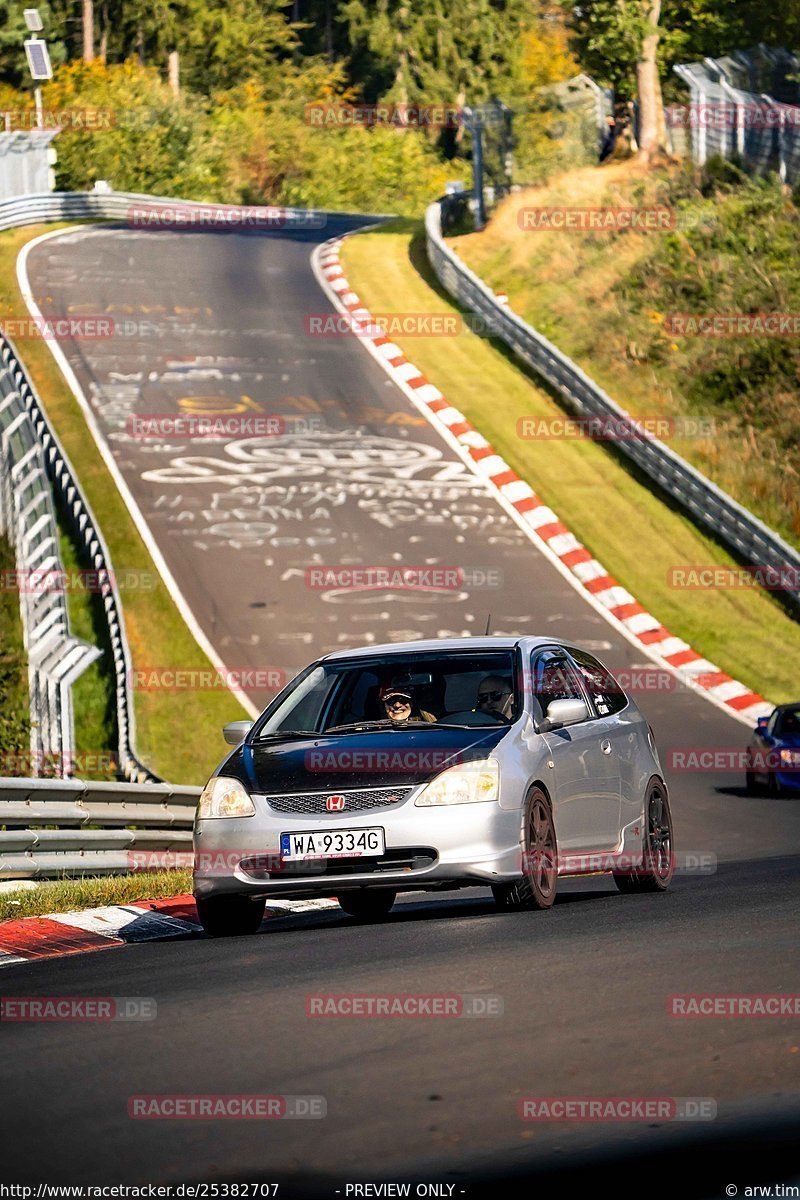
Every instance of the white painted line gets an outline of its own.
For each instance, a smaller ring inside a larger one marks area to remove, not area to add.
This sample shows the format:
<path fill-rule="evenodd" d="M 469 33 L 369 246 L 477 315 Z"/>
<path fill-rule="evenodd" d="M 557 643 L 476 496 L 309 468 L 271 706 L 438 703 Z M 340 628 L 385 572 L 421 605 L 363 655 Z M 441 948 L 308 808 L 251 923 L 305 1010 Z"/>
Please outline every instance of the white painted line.
<path fill-rule="evenodd" d="M 191 633 L 200 647 L 223 678 L 229 679 L 231 675 L 222 659 L 207 637 L 172 574 L 141 510 L 121 472 L 111 452 L 102 430 L 79 382 L 58 342 L 54 339 L 47 339 L 47 345 L 82 411 L 87 424 L 105 464 L 116 485 L 166 587 Z M 67 231 L 55 230 L 42 235 L 23 245 L 17 260 L 17 275 L 23 298 L 32 316 L 43 323 L 44 318 L 32 294 L 27 273 L 27 259 L 32 249 L 50 239 L 61 237 Z M 249 715 L 255 719 L 261 712 L 241 689 L 229 685 L 229 689 Z M 90 229 L 90 234 L 112 236 L 115 231 Z M 80 225 L 81 230 L 88 228 Z"/>

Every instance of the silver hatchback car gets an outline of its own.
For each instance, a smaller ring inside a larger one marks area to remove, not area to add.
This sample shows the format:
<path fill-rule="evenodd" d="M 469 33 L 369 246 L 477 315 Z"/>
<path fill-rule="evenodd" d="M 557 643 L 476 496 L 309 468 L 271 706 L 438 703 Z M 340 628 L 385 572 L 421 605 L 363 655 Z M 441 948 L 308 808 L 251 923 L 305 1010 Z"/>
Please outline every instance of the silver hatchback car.
<path fill-rule="evenodd" d="M 611 872 L 621 892 L 664 891 L 673 876 L 673 830 L 668 796 L 652 730 L 635 704 L 596 657 L 563 641 L 539 637 L 487 637 L 410 642 L 335 653 L 309 665 L 276 697 L 254 723 L 235 722 L 223 731 L 234 748 L 207 784 L 198 805 L 194 836 L 194 893 L 204 930 L 215 936 L 255 932 L 269 897 L 336 897 L 344 912 L 366 920 L 386 915 L 399 892 L 487 885 L 503 909 L 549 908 L 554 901 L 558 876 Z"/>

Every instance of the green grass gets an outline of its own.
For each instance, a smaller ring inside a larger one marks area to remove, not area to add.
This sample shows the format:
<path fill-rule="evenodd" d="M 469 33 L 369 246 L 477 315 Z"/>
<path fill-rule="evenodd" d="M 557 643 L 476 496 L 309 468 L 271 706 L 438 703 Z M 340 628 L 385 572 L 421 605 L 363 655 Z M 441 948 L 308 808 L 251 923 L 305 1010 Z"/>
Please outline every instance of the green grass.
<path fill-rule="evenodd" d="M 20 350 L 47 412 L 72 463 L 105 538 L 115 571 L 142 571 L 157 582 L 153 590 L 130 588 L 122 597 L 126 627 L 134 668 L 159 666 L 207 670 L 210 665 L 188 629 L 149 554 L 85 424 L 81 410 L 64 381 L 46 343 L 38 337 L 24 342 Z M 155 773 L 174 782 L 194 784 L 203 783 L 224 752 L 220 729 L 226 722 L 246 716 L 237 700 L 227 691 L 188 691 L 181 693 L 139 690 L 134 693 L 138 754 Z M 16 258 L 23 244 L 50 228 L 40 226 L 0 233 L 0 317 L 27 315 L 16 282 Z M 80 735 L 85 744 L 108 735 L 108 716 L 98 678 L 104 668 L 93 668 L 75 696 L 88 704 Z M 76 633 L 83 629 L 89 641 L 92 613 L 75 604 Z"/>
<path fill-rule="evenodd" d="M 564 414 L 554 400 L 517 367 L 505 350 L 467 331 L 456 337 L 394 339 L 409 357 L 469 419 L 614 576 L 669 628 L 724 670 L 776 703 L 796 698 L 800 628 L 769 594 L 758 589 L 703 591 L 677 590 L 667 582 L 670 569 L 680 565 L 735 564 L 727 552 L 654 494 L 605 445 L 588 440 L 521 441 L 516 434 L 517 419 L 523 415 L 550 419 Z M 375 312 L 454 312 L 428 266 L 421 226 L 406 220 L 345 240 L 342 257 L 347 278 L 366 305 Z"/>
<path fill-rule="evenodd" d="M 713 435 L 668 437 L 670 446 L 793 545 L 800 546 L 800 395 L 800 344 L 796 337 L 736 336 L 720 337 L 682 336 L 670 333 L 665 323 L 670 314 L 797 312 L 800 308 L 800 209 L 776 179 L 741 179 L 732 166 L 709 168 L 702 178 L 676 169 L 647 172 L 633 162 L 571 171 L 544 186 L 515 194 L 502 203 L 483 232 L 453 239 L 453 249 L 495 290 L 507 291 L 512 307 L 586 371 L 618 403 L 637 417 L 704 418 L 714 423 Z M 679 228 L 665 233 L 599 233 L 521 230 L 518 217 L 523 207 L 630 205 L 667 206 L 678 212 Z"/>
<path fill-rule="evenodd" d="M 0 895 L 0 922 L 53 913 L 71 912 L 89 908 L 128 903 L 137 900 L 163 898 L 190 893 L 192 889 L 192 876 L 190 870 L 175 870 L 106 877 L 88 877 L 77 879 L 44 881 L 35 889 L 10 890 Z"/>
<path fill-rule="evenodd" d="M 0 591 L 0 756 L 10 755 L 12 764 L 18 755 L 28 753 L 30 746 L 29 694 L 26 656 L 18 592 L 4 586 Z M 0 534 L 0 573 L 13 572 L 16 568 L 15 555 L 7 539 Z M 14 773 L 6 767 L 0 758 L 0 775 Z"/>

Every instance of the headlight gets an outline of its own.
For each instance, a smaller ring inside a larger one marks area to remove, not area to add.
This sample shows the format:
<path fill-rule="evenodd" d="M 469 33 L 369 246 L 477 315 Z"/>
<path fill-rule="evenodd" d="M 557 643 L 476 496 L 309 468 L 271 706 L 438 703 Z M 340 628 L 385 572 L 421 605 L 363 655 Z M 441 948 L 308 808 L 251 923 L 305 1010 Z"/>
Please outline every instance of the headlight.
<path fill-rule="evenodd" d="M 782 765 L 795 766 L 800 766 L 800 750 L 782 749 L 780 751 L 780 761 Z"/>
<path fill-rule="evenodd" d="M 450 768 L 428 783 L 415 801 L 415 806 L 431 806 L 496 801 L 499 794 L 499 767 L 496 761 L 489 759 Z"/>
<path fill-rule="evenodd" d="M 255 807 L 251 798 L 244 787 L 238 780 L 222 776 L 216 776 L 209 781 L 201 794 L 196 815 L 198 819 L 247 817 L 255 814 Z"/>

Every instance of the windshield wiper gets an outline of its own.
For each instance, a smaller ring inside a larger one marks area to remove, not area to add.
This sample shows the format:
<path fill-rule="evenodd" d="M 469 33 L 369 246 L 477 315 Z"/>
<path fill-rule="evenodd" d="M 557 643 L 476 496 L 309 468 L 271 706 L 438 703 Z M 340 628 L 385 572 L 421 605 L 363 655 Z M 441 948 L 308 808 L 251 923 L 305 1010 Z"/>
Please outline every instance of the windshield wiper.
<path fill-rule="evenodd" d="M 367 730 L 384 728 L 388 728 L 392 726 L 392 722 L 387 719 L 382 719 L 378 720 L 366 720 L 330 727 L 325 731 L 325 735 L 333 733 Z"/>
<path fill-rule="evenodd" d="M 271 731 L 267 733 L 259 735 L 252 744 L 256 745 L 263 741 L 277 739 L 282 739 L 286 740 L 296 738 L 300 739 L 315 738 L 321 736 L 317 731 L 290 730 L 284 731 Z"/>
<path fill-rule="evenodd" d="M 384 729 L 401 731 L 410 729 L 414 730 L 452 728 L 468 728 L 464 726 L 437 722 L 433 722 L 417 719 L 401 723 L 395 723 L 387 719 L 381 720 L 367 720 L 329 727 L 322 736 L 335 733 Z"/>

